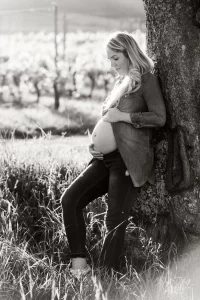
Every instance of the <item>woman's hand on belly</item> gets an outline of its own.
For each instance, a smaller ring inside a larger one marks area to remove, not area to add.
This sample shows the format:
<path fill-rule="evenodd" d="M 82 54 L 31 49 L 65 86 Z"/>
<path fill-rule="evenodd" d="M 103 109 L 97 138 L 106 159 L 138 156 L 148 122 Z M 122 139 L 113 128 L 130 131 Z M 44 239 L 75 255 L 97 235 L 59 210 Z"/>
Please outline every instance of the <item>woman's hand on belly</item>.
<path fill-rule="evenodd" d="M 112 108 L 108 109 L 107 114 L 106 112 L 102 119 L 107 122 L 114 123 L 112 122 L 117 122 L 121 121 L 121 117 L 122 113 L 119 109 L 115 107 L 116 108 Z"/>
<path fill-rule="evenodd" d="M 94 150 L 94 145 L 92 142 L 89 146 L 89 151 L 94 158 L 101 160 L 103 160 L 103 154 L 100 152 Z"/>

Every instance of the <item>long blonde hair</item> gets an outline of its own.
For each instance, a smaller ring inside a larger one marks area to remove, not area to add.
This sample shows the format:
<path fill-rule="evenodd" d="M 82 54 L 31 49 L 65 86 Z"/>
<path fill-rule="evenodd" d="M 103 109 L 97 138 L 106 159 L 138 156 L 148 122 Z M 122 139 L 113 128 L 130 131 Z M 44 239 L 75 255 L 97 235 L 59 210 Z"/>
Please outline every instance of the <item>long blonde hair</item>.
<path fill-rule="evenodd" d="M 135 92 L 139 89 L 141 85 L 142 75 L 149 72 L 153 70 L 154 66 L 153 62 L 141 49 L 131 34 L 125 31 L 124 32 L 120 31 L 116 31 L 111 34 L 108 39 L 106 43 L 106 47 L 108 47 L 112 50 L 118 52 L 122 52 L 127 59 L 129 63 L 129 71 L 127 76 L 117 76 L 117 83 L 111 93 L 106 106 L 111 107 L 113 103 L 117 102 L 122 95 L 131 92 Z M 117 84 L 121 82 L 123 84 Z"/>

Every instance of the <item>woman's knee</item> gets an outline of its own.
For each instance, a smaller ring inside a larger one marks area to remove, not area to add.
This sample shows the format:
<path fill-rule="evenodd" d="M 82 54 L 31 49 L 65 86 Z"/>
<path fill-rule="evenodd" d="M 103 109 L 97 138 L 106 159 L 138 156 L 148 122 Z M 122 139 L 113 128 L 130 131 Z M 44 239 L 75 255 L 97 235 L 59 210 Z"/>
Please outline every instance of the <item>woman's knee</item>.
<path fill-rule="evenodd" d="M 64 210 L 65 209 L 69 207 L 68 206 L 72 207 L 71 206 L 72 201 L 73 203 L 72 199 L 73 197 L 72 193 L 71 193 L 69 188 L 67 188 L 63 193 L 60 199 L 60 202 Z"/>

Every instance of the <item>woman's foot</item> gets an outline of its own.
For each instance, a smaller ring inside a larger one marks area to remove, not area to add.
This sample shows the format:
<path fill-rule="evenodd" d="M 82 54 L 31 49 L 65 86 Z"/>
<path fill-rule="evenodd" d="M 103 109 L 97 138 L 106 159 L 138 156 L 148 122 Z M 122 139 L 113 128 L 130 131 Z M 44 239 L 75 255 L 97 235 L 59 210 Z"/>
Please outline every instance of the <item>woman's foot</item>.
<path fill-rule="evenodd" d="M 91 272 L 91 268 L 90 267 L 87 263 L 86 259 L 85 258 L 81 258 L 77 257 L 79 258 L 73 258 L 72 261 L 72 266 L 70 270 L 70 273 L 75 277 L 78 279 L 87 275 Z"/>
<path fill-rule="evenodd" d="M 87 263 L 86 258 L 76 257 L 78 258 L 72 258 L 71 262 L 72 264 L 72 269 L 85 269 L 87 267 Z"/>
<path fill-rule="evenodd" d="M 91 273 L 91 269 L 89 265 L 87 265 L 87 267 L 83 269 L 72 269 L 71 267 L 70 272 L 73 277 L 75 277 L 80 280 L 81 278 L 85 277 L 85 276 L 90 274 Z"/>

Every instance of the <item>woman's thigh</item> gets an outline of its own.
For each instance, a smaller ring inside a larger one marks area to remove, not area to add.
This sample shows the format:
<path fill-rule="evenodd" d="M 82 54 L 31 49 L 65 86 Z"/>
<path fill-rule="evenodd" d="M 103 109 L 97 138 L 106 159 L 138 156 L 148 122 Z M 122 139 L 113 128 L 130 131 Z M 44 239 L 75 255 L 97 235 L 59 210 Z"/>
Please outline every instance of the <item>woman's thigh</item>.
<path fill-rule="evenodd" d="M 108 192 L 109 172 L 108 170 L 102 161 L 96 159 L 90 164 L 87 167 L 71 184 L 64 192 L 61 199 L 63 206 L 71 208 L 76 207 L 83 208 L 89 204 L 93 200 L 99 197 Z"/>
<path fill-rule="evenodd" d="M 132 205 L 134 201 L 137 197 L 138 192 L 138 188 L 134 187 L 131 178 L 127 173 L 127 169 L 122 159 L 121 160 L 117 160 L 115 164 L 110 168 L 109 187 L 108 194 L 108 214 L 124 213 L 127 217 L 130 212 Z"/>

